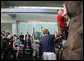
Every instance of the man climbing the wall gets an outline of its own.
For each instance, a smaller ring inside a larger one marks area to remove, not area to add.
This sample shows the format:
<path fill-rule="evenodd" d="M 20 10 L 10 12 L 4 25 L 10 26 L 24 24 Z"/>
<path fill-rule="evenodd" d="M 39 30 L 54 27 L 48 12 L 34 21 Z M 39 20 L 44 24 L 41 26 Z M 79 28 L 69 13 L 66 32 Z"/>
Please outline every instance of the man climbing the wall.
<path fill-rule="evenodd" d="M 57 20 L 58 29 L 58 33 L 59 37 L 61 34 L 63 38 L 63 45 L 65 41 L 67 38 L 68 34 L 67 30 L 67 26 L 66 21 L 68 21 L 68 18 L 66 10 L 65 4 L 63 4 L 64 8 L 64 13 L 63 10 L 59 9 L 58 11 L 57 9 L 57 15 L 58 13 Z"/>

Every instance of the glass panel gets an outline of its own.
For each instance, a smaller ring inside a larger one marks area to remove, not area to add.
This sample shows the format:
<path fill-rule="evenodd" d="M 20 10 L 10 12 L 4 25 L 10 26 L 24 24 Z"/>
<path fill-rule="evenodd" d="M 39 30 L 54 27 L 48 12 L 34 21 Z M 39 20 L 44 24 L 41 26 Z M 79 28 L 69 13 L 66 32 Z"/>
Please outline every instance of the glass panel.
<path fill-rule="evenodd" d="M 34 32 L 41 32 L 42 34 L 42 30 L 46 28 L 50 31 L 51 34 L 55 33 L 53 32 L 55 31 L 59 32 L 58 31 L 57 23 L 55 22 L 20 22 L 19 25 L 19 31 L 18 35 L 22 34 L 21 33 L 22 31 L 24 35 L 28 32 L 31 36 L 33 33 Z M 33 27 L 34 29 L 36 31 L 33 31 Z"/>

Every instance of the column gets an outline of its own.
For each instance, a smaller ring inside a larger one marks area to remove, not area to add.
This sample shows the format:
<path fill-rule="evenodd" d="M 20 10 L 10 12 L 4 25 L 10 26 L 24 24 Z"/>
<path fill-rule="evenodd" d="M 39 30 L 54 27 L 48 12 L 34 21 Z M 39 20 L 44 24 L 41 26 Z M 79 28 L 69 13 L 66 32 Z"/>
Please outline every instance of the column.
<path fill-rule="evenodd" d="M 17 26 L 16 22 L 14 23 L 12 23 L 12 35 L 16 34 L 17 36 Z"/>

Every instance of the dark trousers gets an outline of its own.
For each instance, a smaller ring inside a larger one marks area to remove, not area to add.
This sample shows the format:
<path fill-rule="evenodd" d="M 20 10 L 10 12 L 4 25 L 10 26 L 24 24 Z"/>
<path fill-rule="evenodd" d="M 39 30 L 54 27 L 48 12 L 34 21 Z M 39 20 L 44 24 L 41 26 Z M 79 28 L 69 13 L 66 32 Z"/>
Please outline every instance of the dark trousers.
<path fill-rule="evenodd" d="M 62 34 L 62 39 L 66 40 L 68 36 L 68 32 L 64 30 L 61 30 Z"/>
<path fill-rule="evenodd" d="M 22 39 L 19 40 L 23 43 L 21 44 L 24 44 L 24 40 Z"/>
<path fill-rule="evenodd" d="M 33 52 L 31 47 L 29 47 L 29 51 L 31 54 L 31 56 Z M 23 51 L 24 55 L 25 53 L 25 49 L 28 47 L 24 46 Z"/>

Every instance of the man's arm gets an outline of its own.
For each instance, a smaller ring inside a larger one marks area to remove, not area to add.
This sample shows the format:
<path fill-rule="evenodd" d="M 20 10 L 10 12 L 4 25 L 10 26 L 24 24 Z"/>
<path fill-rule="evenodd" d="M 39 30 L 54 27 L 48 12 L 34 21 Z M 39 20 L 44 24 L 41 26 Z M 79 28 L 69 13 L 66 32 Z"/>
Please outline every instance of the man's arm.
<path fill-rule="evenodd" d="M 64 14 L 63 12 L 62 16 L 63 18 L 66 14 L 67 16 L 67 10 L 65 4 L 63 4 L 64 10 Z"/>
<path fill-rule="evenodd" d="M 67 10 L 65 4 L 63 4 L 64 10 L 64 12 L 62 14 L 62 18 L 66 19 L 65 20 L 65 21 L 69 21 L 68 20 Z"/>

